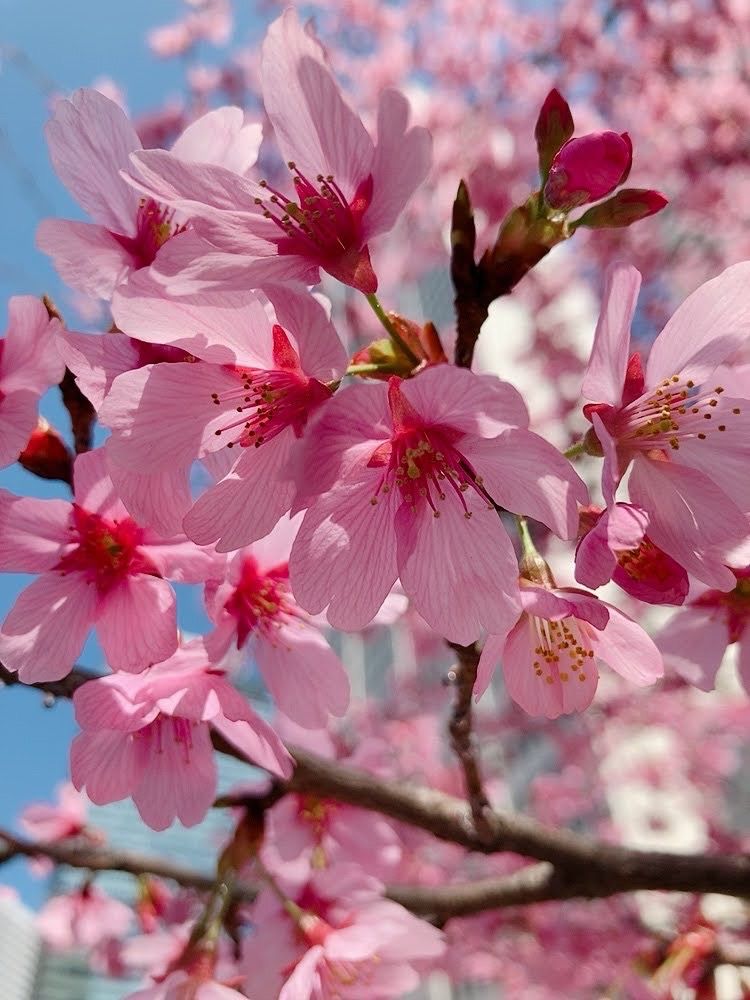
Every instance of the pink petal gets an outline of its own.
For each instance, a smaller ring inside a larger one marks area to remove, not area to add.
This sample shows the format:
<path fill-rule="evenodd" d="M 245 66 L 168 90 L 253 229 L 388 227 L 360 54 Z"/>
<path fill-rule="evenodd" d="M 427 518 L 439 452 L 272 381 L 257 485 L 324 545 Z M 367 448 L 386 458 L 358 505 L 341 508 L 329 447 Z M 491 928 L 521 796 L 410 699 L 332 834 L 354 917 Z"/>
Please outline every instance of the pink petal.
<path fill-rule="evenodd" d="M 109 462 L 108 469 L 115 489 L 128 511 L 137 522 L 148 526 L 159 535 L 168 537 L 182 531 L 182 521 L 192 502 L 190 483 L 190 469 L 192 463 L 181 466 L 157 467 L 144 472 Z M 117 453 L 117 448 L 111 436 L 105 443 L 105 451 L 109 454 L 111 450 Z"/>
<path fill-rule="evenodd" d="M 612 605 L 608 604 L 609 620 L 603 630 L 589 629 L 588 634 L 596 656 L 627 680 L 639 686 L 649 685 L 662 676 L 664 672 L 662 657 L 656 645 L 643 628 Z"/>
<path fill-rule="evenodd" d="M 0 469 L 15 462 L 24 449 L 37 424 L 39 395 L 28 390 L 21 389 L 5 395 L 0 391 Z"/>
<path fill-rule="evenodd" d="M 703 284 L 681 304 L 656 339 L 650 351 L 646 371 L 646 385 L 655 386 L 664 379 L 678 374 L 699 384 L 709 377 L 715 368 L 738 349 L 750 333 L 750 301 L 747 290 L 750 279 L 750 262 L 742 262 L 729 267 L 717 277 Z"/>
<path fill-rule="evenodd" d="M 241 108 L 227 106 L 210 111 L 191 123 L 182 133 L 172 146 L 171 153 L 186 161 L 216 163 L 238 174 L 245 174 L 256 162 L 263 135 L 262 124 L 254 122 L 245 124 L 245 114 Z"/>
<path fill-rule="evenodd" d="M 102 599 L 96 623 L 97 634 L 108 662 L 114 669 L 139 672 L 153 663 L 161 662 L 174 653 L 177 647 L 176 602 L 173 590 L 166 581 L 142 574 L 126 577 Z"/>
<path fill-rule="evenodd" d="M 380 470 L 372 469 L 358 481 L 322 496 L 308 509 L 293 546 L 289 562 L 292 588 L 298 603 L 309 612 L 317 614 L 328 607 L 328 621 L 336 628 L 355 631 L 371 622 L 397 579 L 393 493 L 381 497 L 375 505 L 370 504 L 380 478 Z"/>
<path fill-rule="evenodd" d="M 0 633 L 0 659 L 9 669 L 17 672 L 24 683 L 60 679 L 68 674 L 81 650 L 95 615 L 97 601 L 95 587 L 86 583 L 78 573 L 64 576 L 55 571 L 42 575 L 21 593 L 5 620 Z"/>
<path fill-rule="evenodd" d="M 293 721 L 306 728 L 313 729 L 326 728 L 329 723 L 329 715 L 344 716 L 349 704 L 349 680 L 341 662 L 320 633 L 310 626 L 295 623 L 280 627 L 270 638 L 259 636 L 254 648 L 254 656 L 266 684 L 278 708 Z"/>
<path fill-rule="evenodd" d="M 273 368 L 272 353 L 271 323 L 257 295 L 214 292 L 178 299 L 167 298 L 164 288 L 148 270 L 142 270 L 114 294 L 111 313 L 119 329 L 131 336 L 150 343 L 171 345 L 215 364 L 245 365 L 265 369 Z"/>
<path fill-rule="evenodd" d="M 639 456 L 634 462 L 628 485 L 631 499 L 650 514 L 649 536 L 654 543 L 709 586 L 731 591 L 736 584 L 736 578 L 726 566 L 728 550 L 746 540 L 748 535 L 748 522 L 745 516 L 719 487 L 700 472 L 671 462 L 653 461 Z"/>
<path fill-rule="evenodd" d="M 92 88 L 75 91 L 70 100 L 61 100 L 55 105 L 54 114 L 45 129 L 51 159 L 58 176 L 81 206 L 94 221 L 121 235 L 134 235 L 138 196 L 120 177 L 119 170 L 129 167 L 129 153 L 141 148 L 141 144 L 126 115 L 118 105 Z"/>
<path fill-rule="evenodd" d="M 615 498 L 622 474 L 617 449 L 617 443 L 607 429 L 598 413 L 594 412 L 592 416 L 592 423 L 603 452 L 602 483 L 602 493 L 606 504 L 610 508 L 615 502 Z"/>
<path fill-rule="evenodd" d="M 107 729 L 134 733 L 156 717 L 152 704 L 147 703 L 145 692 L 147 680 L 143 677 L 119 672 L 83 684 L 74 694 L 73 702 L 76 720 L 83 730 Z"/>
<path fill-rule="evenodd" d="M 578 504 L 588 504 L 588 492 L 583 482 L 559 451 L 533 432 L 517 428 L 509 430 L 492 439 L 461 442 L 461 450 L 483 480 L 483 486 L 498 505 L 516 513 L 525 514 L 545 524 L 562 538 L 574 538 L 578 530 Z"/>
<path fill-rule="evenodd" d="M 473 691 L 474 697 L 477 702 L 488 688 L 497 665 L 502 660 L 506 635 L 488 635 L 482 650 L 477 671 L 477 676 Z"/>
<path fill-rule="evenodd" d="M 128 797 L 136 786 L 146 762 L 148 750 L 144 743 L 130 734 L 107 731 L 84 731 L 73 740 L 70 753 L 71 780 L 79 791 L 85 790 L 89 799 L 97 805 L 105 805 Z"/>
<path fill-rule="evenodd" d="M 630 347 L 630 330 L 641 283 L 641 276 L 637 269 L 621 262 L 617 262 L 607 269 L 601 310 L 594 337 L 592 351 L 582 386 L 582 395 L 586 400 L 620 405 Z"/>
<path fill-rule="evenodd" d="M 4 490 L 0 490 L 0 569 L 5 572 L 42 572 L 49 569 L 57 563 L 69 537 L 67 531 L 70 521 L 72 507 L 66 501 L 52 499 L 48 500 L 29 497 L 17 497 Z"/>
<path fill-rule="evenodd" d="M 340 379 L 347 366 L 347 354 L 324 305 L 304 287 L 298 287 L 287 283 L 283 285 L 264 284 L 264 291 L 272 303 L 279 323 L 294 339 L 299 353 L 301 369 L 307 375 L 325 383 Z"/>
<path fill-rule="evenodd" d="M 154 830 L 164 830 L 177 818 L 186 827 L 194 826 L 204 818 L 212 803 L 216 792 L 216 767 L 208 726 L 204 724 L 191 725 L 191 743 L 188 747 L 171 728 L 171 720 L 164 718 L 159 723 L 162 727 L 160 751 L 152 745 L 141 778 L 132 796 L 143 821 Z"/>
<path fill-rule="evenodd" d="M 725 492 L 742 511 L 750 511 L 750 401 L 717 394 L 715 398 L 717 404 L 711 411 L 711 421 L 707 422 L 707 430 L 705 440 L 693 435 L 680 440 L 679 462 L 703 472 L 708 479 L 721 485 Z M 723 432 L 718 427 L 725 427 Z"/>
<path fill-rule="evenodd" d="M 0 356 L 0 388 L 5 395 L 20 390 L 28 390 L 38 395 L 61 380 L 64 372 L 64 366 L 57 349 L 57 339 L 63 329 L 59 320 L 50 318 L 43 303 L 33 296 L 12 296 L 8 302 L 8 325 Z"/>
<path fill-rule="evenodd" d="M 42 221 L 37 228 L 36 246 L 50 257 L 57 272 L 64 282 L 78 291 L 93 298 L 109 300 L 114 290 L 139 264 L 133 255 L 104 226 L 84 222 L 50 218 Z M 134 228 L 137 208 L 134 206 L 132 224 L 129 228 Z"/>
<path fill-rule="evenodd" d="M 78 455 L 75 460 L 73 473 L 75 502 L 86 511 L 97 513 L 105 517 L 118 518 L 126 514 L 125 509 L 116 493 L 108 472 L 107 462 L 104 448 L 98 448 L 92 451 Z"/>
<path fill-rule="evenodd" d="M 324 59 L 321 45 L 302 25 L 295 10 L 290 7 L 269 27 L 262 48 L 261 76 L 264 103 L 285 161 L 293 161 L 302 174 L 313 180 L 320 174 L 332 174 L 346 197 L 351 198 L 360 182 L 372 173 L 374 152 L 373 143 L 361 121 L 345 100 Z"/>
<path fill-rule="evenodd" d="M 656 643 L 663 656 L 664 664 L 668 671 L 674 671 L 692 685 L 704 691 L 713 690 L 717 672 L 725 654 L 729 638 L 728 628 L 723 618 L 712 609 L 699 609 L 687 608 L 674 615 L 655 637 Z"/>
<path fill-rule="evenodd" d="M 739 679 L 746 693 L 750 695 L 750 644 L 744 636 L 738 645 L 738 673 Z"/>
<path fill-rule="evenodd" d="M 487 438 L 496 436 L 510 427 L 528 427 L 528 413 L 521 397 L 515 388 L 492 375 L 478 375 L 470 371 L 450 365 L 434 365 L 425 369 L 413 378 L 403 382 L 400 387 L 405 398 L 424 419 L 425 425 L 440 425 Z"/>
<path fill-rule="evenodd" d="M 174 582 L 187 583 L 201 583 L 223 571 L 225 561 L 223 556 L 219 556 L 212 550 L 198 547 L 182 535 L 169 538 L 157 538 L 151 531 L 146 531 L 140 549 L 156 566 L 161 576 Z"/>
<path fill-rule="evenodd" d="M 77 384 L 98 411 L 101 407 L 105 397 L 117 375 L 140 366 L 139 352 L 134 341 L 125 336 L 95 334 L 91 335 L 73 332 L 65 330 L 61 332 L 58 341 L 58 349 L 66 365 L 75 374 Z"/>
<path fill-rule="evenodd" d="M 293 771 L 293 760 L 272 728 L 253 712 L 254 718 L 252 723 L 217 718 L 212 724 L 217 731 L 253 763 L 283 779 L 290 777 Z"/>
<path fill-rule="evenodd" d="M 420 127 L 408 128 L 409 103 L 401 93 L 391 88 L 380 93 L 378 108 L 378 137 L 372 169 L 373 181 L 373 197 L 365 217 L 366 239 L 390 231 L 417 187 L 424 181 L 430 169 L 432 157 L 432 140 L 428 131 Z"/>
<path fill-rule="evenodd" d="M 471 519 L 465 518 L 463 508 L 454 495 L 441 504 L 438 519 L 426 505 L 416 515 L 403 503 L 397 515 L 396 528 L 399 576 L 403 587 L 419 614 L 436 630 L 450 640 L 462 644 L 474 642 L 483 628 L 494 634 L 505 634 L 521 611 L 517 585 L 518 567 L 513 547 L 496 512 L 488 509 L 481 499 L 467 492 L 463 496 L 471 513 Z M 446 580 L 451 580 L 451 587 L 446 589 Z"/>
<path fill-rule="evenodd" d="M 318 966 L 324 959 L 323 949 L 319 944 L 309 949 L 296 964 L 291 974 L 284 984 L 278 996 L 278 1000 L 309 1000 L 320 995 L 321 983 Z"/>
<path fill-rule="evenodd" d="M 617 565 L 617 559 L 608 542 L 607 519 L 608 513 L 605 511 L 595 526 L 580 541 L 577 547 L 575 557 L 575 579 L 584 586 L 595 590 L 610 581 Z"/>

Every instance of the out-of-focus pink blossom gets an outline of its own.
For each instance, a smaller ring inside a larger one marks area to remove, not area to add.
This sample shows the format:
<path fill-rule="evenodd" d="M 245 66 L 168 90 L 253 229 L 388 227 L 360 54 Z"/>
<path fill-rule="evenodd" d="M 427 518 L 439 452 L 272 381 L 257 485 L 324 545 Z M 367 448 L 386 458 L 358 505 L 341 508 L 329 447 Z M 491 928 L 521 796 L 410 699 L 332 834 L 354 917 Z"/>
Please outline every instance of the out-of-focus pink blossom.
<path fill-rule="evenodd" d="M 281 777 L 289 777 L 292 761 L 273 729 L 253 711 L 246 699 L 212 665 L 200 640 L 181 647 L 174 656 L 138 675 L 117 674 L 88 682 L 76 691 L 74 698 L 76 718 L 83 731 L 74 739 L 71 750 L 71 776 L 76 788 L 85 789 L 90 800 L 101 805 L 131 796 L 145 823 L 155 830 L 165 829 L 177 818 L 187 827 L 202 821 L 215 796 L 217 777 L 209 731 L 212 727 L 254 763 Z"/>
<path fill-rule="evenodd" d="M 38 803 L 31 804 L 24 809 L 19 818 L 19 822 L 22 828 L 28 835 L 41 842 L 52 842 L 79 835 L 85 829 L 87 812 L 86 799 L 68 781 L 57 785 L 57 796 L 58 804 Z"/>
<path fill-rule="evenodd" d="M 37 424 L 38 399 L 48 388 L 61 380 L 64 372 L 64 365 L 57 348 L 56 340 L 62 329 L 59 319 L 50 317 L 43 303 L 33 296 L 13 296 L 8 303 L 8 326 L 4 338 L 0 339 L 0 469 L 14 462 L 22 452 Z"/>
<path fill-rule="evenodd" d="M 132 181 L 151 198 L 187 213 L 193 220 L 198 234 L 212 245 L 206 249 L 192 238 L 176 240 L 160 261 L 159 272 L 171 291 L 182 293 L 216 285 L 240 290 L 270 281 L 299 280 L 311 284 L 320 280 L 320 269 L 367 294 L 375 292 L 378 283 L 370 261 L 369 240 L 391 229 L 404 207 L 429 170 L 432 150 L 429 135 L 424 128 L 408 128 L 409 106 L 402 94 L 387 89 L 379 100 L 376 144 L 346 101 L 328 67 L 319 42 L 304 27 L 291 7 L 270 26 L 263 46 L 262 79 L 264 102 L 284 159 L 291 171 L 294 194 L 290 196 L 263 183 L 254 183 L 220 167 L 192 164 L 164 151 L 144 151 L 132 155 Z"/>
<path fill-rule="evenodd" d="M 107 938 L 121 938 L 126 934 L 132 921 L 132 912 L 129 906 L 108 896 L 91 884 L 67 894 L 54 896 L 45 903 L 37 917 L 37 929 L 48 947 L 56 951 L 65 951 L 73 949 L 89 950 L 102 944 Z"/>
<path fill-rule="evenodd" d="M 354 385 L 338 393 L 322 412 L 307 438 L 296 506 L 308 509 L 292 550 L 290 565 L 292 588 L 301 605 L 316 614 L 327 608 L 328 620 L 336 627 L 353 630 L 369 624 L 398 577 L 417 611 L 436 629 L 456 642 L 471 643 L 483 627 L 498 633 L 506 631 L 518 614 L 516 554 L 492 504 L 530 514 L 567 538 L 577 532 L 577 502 L 586 503 L 586 488 L 558 451 L 527 429 L 529 418 L 520 396 L 506 382 L 439 364 L 404 382 L 394 376 L 387 385 Z M 444 584 L 447 566 L 453 583 L 449 591 Z"/>
<path fill-rule="evenodd" d="M 474 694 L 479 698 L 489 685 L 496 664 L 501 661 L 508 694 L 528 713 L 554 719 L 560 715 L 585 710 L 593 700 L 598 681 L 597 660 L 601 660 L 630 682 L 639 686 L 651 684 L 663 674 L 662 658 L 652 640 L 640 626 L 614 607 L 583 591 L 542 586 L 521 580 L 522 616 L 507 634 L 488 636 L 481 654 Z"/>

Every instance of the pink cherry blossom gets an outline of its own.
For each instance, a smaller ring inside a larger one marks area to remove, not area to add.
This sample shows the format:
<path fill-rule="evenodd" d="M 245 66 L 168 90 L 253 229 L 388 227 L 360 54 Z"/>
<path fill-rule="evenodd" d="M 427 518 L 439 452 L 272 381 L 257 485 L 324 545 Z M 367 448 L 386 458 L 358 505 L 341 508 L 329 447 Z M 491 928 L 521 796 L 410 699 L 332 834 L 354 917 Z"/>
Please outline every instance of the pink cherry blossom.
<path fill-rule="evenodd" d="M 732 591 L 707 590 L 691 600 L 687 606 L 673 617 L 656 636 L 656 641 L 663 655 L 666 668 L 674 670 L 691 684 L 705 691 L 713 690 L 716 676 L 728 645 L 737 643 L 739 680 L 750 695 L 750 634 L 747 630 L 750 623 L 750 569 L 734 570 L 736 585 Z"/>
<path fill-rule="evenodd" d="M 123 1000 L 245 1000 L 246 995 L 216 980 L 212 976 L 192 975 L 183 969 L 172 972 L 164 981 L 126 995 Z"/>
<path fill-rule="evenodd" d="M 108 662 L 116 669 L 137 671 L 172 654 L 177 646 L 174 591 L 165 578 L 186 582 L 202 582 L 209 574 L 216 557 L 178 536 L 163 540 L 131 519 L 117 497 L 106 471 L 102 449 L 78 456 L 74 468 L 75 502 L 18 497 L 0 490 L 0 567 L 3 571 L 39 573 L 39 577 L 21 593 L 0 629 L 0 657 L 8 668 L 18 672 L 24 682 L 59 679 L 69 673 L 91 628 L 95 628 Z"/>
<path fill-rule="evenodd" d="M 106 446 L 112 474 L 135 516 L 164 530 L 179 531 L 182 521 L 187 535 L 202 544 L 217 543 L 217 551 L 231 551 L 266 535 L 291 506 L 295 491 L 291 461 L 310 415 L 331 395 L 331 384 L 339 381 L 346 363 L 346 355 L 323 305 L 301 288 L 268 286 L 270 301 L 257 295 L 231 296 L 208 292 L 199 298 L 168 300 L 147 276 L 139 276 L 114 297 L 113 310 L 119 327 L 133 336 L 179 348 L 200 359 L 192 362 L 149 365 L 115 379 L 99 418 L 114 431 Z M 235 459 L 226 473 L 190 507 L 189 474 L 193 461 L 220 452 Z M 134 474 L 137 490 L 126 479 Z"/>
<path fill-rule="evenodd" d="M 688 592 L 689 584 L 687 573 L 677 562 L 655 545 L 647 535 L 648 514 L 632 504 L 612 502 L 605 511 L 591 507 L 580 510 L 580 523 L 583 534 L 579 540 L 575 557 L 575 579 L 585 587 L 596 589 L 611 580 L 636 599 L 653 604 L 682 604 Z"/>
<path fill-rule="evenodd" d="M 253 711 L 246 699 L 211 664 L 202 642 L 196 640 L 180 648 L 172 657 L 138 675 L 119 673 L 89 682 L 77 690 L 73 701 L 77 720 L 83 731 L 74 739 L 71 751 L 71 776 L 76 788 L 85 790 L 91 801 L 101 805 L 131 796 L 145 823 L 155 830 L 165 829 L 177 818 L 187 827 L 202 821 L 216 794 L 216 771 L 209 731 L 214 729 L 253 762 L 280 777 L 289 777 L 293 762 L 273 729 Z"/>
<path fill-rule="evenodd" d="M 77 836 L 84 831 L 86 824 L 87 808 L 85 798 L 68 781 L 57 785 L 57 794 L 58 804 L 34 803 L 27 806 L 19 817 L 20 826 L 28 835 L 41 842 L 49 842 Z"/>
<path fill-rule="evenodd" d="M 605 197 L 626 180 L 632 164 L 632 144 L 627 133 L 619 135 L 611 130 L 570 139 L 562 146 L 553 159 L 543 193 L 546 201 L 553 208 L 566 211 Z"/>
<path fill-rule="evenodd" d="M 54 951 L 65 951 L 73 949 L 89 950 L 101 944 L 108 938 L 124 937 L 132 921 L 132 912 L 129 906 L 108 896 L 92 885 L 84 885 L 81 889 L 62 895 L 55 895 L 45 903 L 37 916 L 37 928 L 46 945 Z"/>
<path fill-rule="evenodd" d="M 233 555 L 227 563 L 224 579 L 210 579 L 206 585 L 207 611 L 217 627 L 206 639 L 206 647 L 213 660 L 219 660 L 232 646 L 250 651 L 279 710 L 300 725 L 313 729 L 327 727 L 330 715 L 343 716 L 349 703 L 349 681 L 342 664 L 310 617 L 297 604 L 289 586 L 288 557 L 300 518 L 295 525 L 284 517 L 270 535 Z"/>
<path fill-rule="evenodd" d="M 9 465 L 19 457 L 37 424 L 38 399 L 48 388 L 62 380 L 64 365 L 57 348 L 56 340 L 61 330 L 60 320 L 49 317 L 43 302 L 32 296 L 13 296 L 8 303 L 8 326 L 4 338 L 0 340 L 0 468 Z"/>
<path fill-rule="evenodd" d="M 343 282 L 369 294 L 377 290 L 377 280 L 371 264 L 368 243 L 375 236 L 390 231 L 410 197 L 426 176 L 431 162 L 431 140 L 425 128 L 408 128 L 409 106 L 403 95 L 390 89 L 381 94 L 377 119 L 377 145 L 346 101 L 328 67 L 320 43 L 304 27 L 291 7 L 270 26 L 263 46 L 262 83 L 265 108 L 274 127 L 281 153 L 292 174 L 293 196 L 276 190 L 265 182 L 255 183 L 219 166 L 192 165 L 164 151 L 142 151 L 131 156 L 134 183 L 150 197 L 187 213 L 193 220 L 197 234 L 212 244 L 208 249 L 189 237 L 176 240 L 158 268 L 171 290 L 179 293 L 217 285 L 244 288 L 286 280 L 319 281 L 321 268 Z"/>
<path fill-rule="evenodd" d="M 316 874 L 313 879 L 292 897 L 297 916 L 295 922 L 279 900 L 265 889 L 253 907 L 256 932 L 243 943 L 242 964 L 247 976 L 247 991 L 258 1000 L 355 1000 L 365 997 L 381 1000 L 404 995 L 417 987 L 420 979 L 415 966 L 438 959 L 445 949 L 442 933 L 397 904 L 382 898 L 383 886 L 353 866 L 343 865 Z"/>
<path fill-rule="evenodd" d="M 177 219 L 174 212 L 151 198 L 142 198 L 119 174 L 129 163 L 128 156 L 142 145 L 122 108 L 96 90 L 82 89 L 58 103 L 46 130 L 51 159 L 60 179 L 92 219 L 92 223 L 54 219 L 43 220 L 37 232 L 37 246 L 52 257 L 59 274 L 70 286 L 95 297 L 109 299 L 115 287 L 134 271 L 151 266 L 161 247 L 178 232 L 184 230 L 187 219 Z M 262 135 L 260 124 L 245 124 L 242 110 L 227 107 L 213 110 L 188 127 L 173 145 L 172 155 L 179 160 L 222 163 L 242 174 L 255 163 Z"/>
<path fill-rule="evenodd" d="M 524 612 L 508 634 L 488 636 L 482 651 L 474 694 L 479 699 L 489 685 L 496 664 L 501 661 L 508 695 L 528 713 L 554 719 L 561 715 L 584 710 L 591 704 L 598 684 L 597 660 L 601 660 L 630 682 L 639 686 L 651 684 L 663 674 L 662 658 L 655 644 L 640 626 L 614 607 L 583 591 L 538 585 L 522 579 L 521 597 Z"/>
<path fill-rule="evenodd" d="M 300 604 L 315 615 L 325 609 L 333 627 L 356 630 L 371 621 L 398 577 L 405 592 L 426 621 L 455 642 L 470 643 L 483 627 L 500 633 L 518 616 L 517 563 L 513 548 L 493 505 L 530 514 L 564 537 L 572 537 L 577 529 L 577 502 L 586 503 L 586 488 L 566 461 L 549 443 L 527 430 L 528 415 L 519 394 L 506 383 L 447 365 L 431 367 L 406 382 L 394 377 L 387 385 L 354 385 L 338 393 L 322 412 L 307 439 L 297 507 L 309 507 L 293 547 L 290 562 L 292 588 Z"/>
<path fill-rule="evenodd" d="M 740 565 L 748 559 L 742 548 L 748 537 L 747 512 L 750 508 L 750 402 L 729 396 L 711 378 L 718 366 L 744 343 L 750 333 L 750 263 L 740 263 L 700 287 L 678 309 L 654 342 L 644 373 L 638 354 L 629 357 L 629 329 L 641 280 L 635 268 L 617 264 L 609 272 L 603 306 L 583 387 L 583 396 L 592 402 L 583 409 L 594 425 L 592 432 L 604 453 L 603 489 L 612 493 L 632 461 L 629 489 L 632 502 L 648 513 L 650 540 L 706 584 L 730 590 L 735 578 L 726 564 Z"/>

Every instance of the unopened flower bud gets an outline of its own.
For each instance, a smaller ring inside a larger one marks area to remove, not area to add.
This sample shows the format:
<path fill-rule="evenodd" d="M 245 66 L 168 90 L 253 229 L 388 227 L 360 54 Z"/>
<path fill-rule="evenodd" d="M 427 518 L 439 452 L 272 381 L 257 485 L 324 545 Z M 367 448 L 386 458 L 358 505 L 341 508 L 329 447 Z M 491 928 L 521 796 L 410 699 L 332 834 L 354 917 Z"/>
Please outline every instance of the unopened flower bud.
<path fill-rule="evenodd" d="M 582 205 L 599 200 L 609 194 L 627 179 L 632 162 L 632 145 L 627 132 L 621 135 L 611 131 L 605 131 L 570 139 L 562 146 L 553 159 L 543 191 L 546 203 L 552 208 L 567 212 Z"/>
<path fill-rule="evenodd" d="M 32 433 L 18 460 L 25 469 L 41 478 L 53 480 L 61 480 L 68 483 L 72 483 L 72 457 L 67 447 L 58 434 L 47 422 L 40 418 L 37 428 Z"/>

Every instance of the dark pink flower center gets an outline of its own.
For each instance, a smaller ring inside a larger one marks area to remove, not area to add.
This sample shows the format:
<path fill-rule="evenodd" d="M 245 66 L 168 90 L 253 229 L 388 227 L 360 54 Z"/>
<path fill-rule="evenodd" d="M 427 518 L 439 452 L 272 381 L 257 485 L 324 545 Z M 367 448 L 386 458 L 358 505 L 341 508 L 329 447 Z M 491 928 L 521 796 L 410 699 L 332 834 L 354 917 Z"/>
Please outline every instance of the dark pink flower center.
<path fill-rule="evenodd" d="M 750 621 L 750 568 L 743 570 L 732 570 L 737 578 L 735 589 L 727 593 L 715 590 L 708 591 L 690 603 L 694 607 L 711 608 L 724 615 L 729 632 L 729 642 L 733 643 L 739 641 Z"/>
<path fill-rule="evenodd" d="M 232 404 L 236 416 L 224 427 L 215 431 L 216 436 L 231 435 L 226 447 L 259 447 L 291 425 L 297 438 L 301 435 L 312 411 L 331 395 L 331 389 L 316 379 L 307 377 L 301 369 L 298 356 L 292 347 L 284 330 L 276 324 L 273 329 L 274 341 L 274 360 L 280 367 L 274 370 L 248 369 L 235 369 L 237 388 L 221 393 L 212 393 L 211 398 L 218 407 Z"/>
<path fill-rule="evenodd" d="M 534 651 L 535 655 L 532 665 L 535 675 L 551 686 L 557 677 L 564 684 L 577 677 L 579 682 L 584 682 L 587 678 L 586 670 L 591 666 L 590 661 L 594 655 L 590 642 L 579 620 L 571 616 L 558 621 L 554 621 L 530 615 L 529 623 L 537 641 Z"/>
<path fill-rule="evenodd" d="M 650 603 L 682 603 L 688 591 L 689 583 L 686 571 L 670 556 L 652 542 L 646 535 L 637 548 L 615 553 L 619 565 L 613 575 L 613 580 L 627 592 L 631 581 L 648 586 Z"/>
<path fill-rule="evenodd" d="M 235 618 L 237 625 L 237 649 L 241 648 L 249 636 L 257 631 L 262 632 L 266 638 L 272 639 L 274 631 L 292 619 L 304 617 L 294 602 L 288 584 L 288 568 L 286 564 L 278 566 L 266 573 L 260 571 L 254 558 L 248 557 L 243 563 L 240 581 L 224 606 L 226 611 Z"/>
<path fill-rule="evenodd" d="M 608 408 L 599 411 L 605 425 L 621 446 L 637 451 L 670 453 L 678 450 L 682 440 L 708 441 L 731 430 L 731 419 L 742 411 L 732 404 L 737 401 L 722 401 L 723 386 L 717 386 L 712 389 L 697 387 L 694 382 L 676 374 L 661 382 L 653 392 L 640 396 L 619 410 Z"/>
<path fill-rule="evenodd" d="M 323 259 L 336 259 L 352 250 L 359 250 L 362 245 L 362 219 L 372 200 L 373 180 L 371 174 L 360 184 L 350 203 L 332 175 L 318 174 L 314 182 L 300 172 L 291 160 L 288 165 L 293 177 L 296 201 L 290 200 L 284 195 L 270 187 L 265 180 L 259 184 L 269 192 L 267 202 L 259 197 L 255 199 L 257 205 L 264 206 L 263 216 L 274 221 L 291 243 L 285 248 L 288 252 L 319 256 Z"/>
<path fill-rule="evenodd" d="M 136 269 L 147 267 L 153 262 L 159 250 L 169 238 L 187 229 L 185 225 L 179 225 L 174 222 L 174 210 L 160 206 L 154 199 L 144 198 L 140 200 L 136 221 L 136 235 L 131 237 L 112 232 L 114 238 L 134 259 Z"/>
<path fill-rule="evenodd" d="M 100 593 L 104 594 L 128 575 L 143 573 L 155 576 L 161 575 L 152 561 L 139 548 L 143 538 L 143 531 L 129 516 L 119 520 L 109 520 L 96 513 L 89 512 L 74 503 L 71 523 L 69 530 L 75 548 L 64 556 L 54 568 L 63 574 L 74 572 L 84 573 L 88 582 L 94 583 Z"/>
<path fill-rule="evenodd" d="M 423 504 L 429 505 L 435 518 L 440 516 L 439 505 L 450 497 L 457 498 L 463 509 L 465 518 L 472 518 L 464 495 L 471 489 L 493 510 L 493 502 L 482 486 L 482 479 L 463 456 L 450 442 L 452 432 L 438 428 L 421 428 L 402 432 L 376 450 L 368 463 L 371 467 L 382 465 L 386 466 L 371 502 L 377 504 L 379 495 L 388 493 L 395 487 L 400 493 L 403 501 L 415 514 Z"/>

